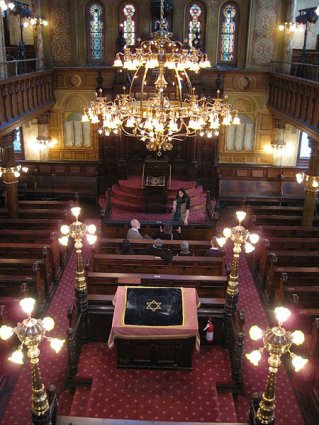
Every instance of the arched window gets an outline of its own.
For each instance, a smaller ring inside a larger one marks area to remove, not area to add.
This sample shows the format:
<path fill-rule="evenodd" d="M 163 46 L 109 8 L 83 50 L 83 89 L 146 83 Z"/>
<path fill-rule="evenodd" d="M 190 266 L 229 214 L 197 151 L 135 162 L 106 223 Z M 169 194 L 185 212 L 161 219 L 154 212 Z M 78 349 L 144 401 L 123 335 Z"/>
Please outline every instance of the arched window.
<path fill-rule="evenodd" d="M 186 33 L 187 43 L 190 48 L 199 48 L 197 47 L 203 48 L 204 41 L 205 37 L 204 30 L 205 32 L 205 10 L 204 5 L 199 2 L 191 2 L 188 6 L 186 13 Z"/>
<path fill-rule="evenodd" d="M 88 58 L 89 62 L 100 63 L 104 61 L 104 35 L 105 31 L 104 16 L 104 9 L 103 5 L 99 2 L 91 2 L 88 6 Z"/>
<path fill-rule="evenodd" d="M 218 63 L 223 64 L 236 65 L 237 59 L 237 45 L 238 33 L 239 11 L 238 5 L 232 2 L 228 2 L 223 5 L 221 9 L 220 15 L 219 34 L 219 40 Z"/>
<path fill-rule="evenodd" d="M 126 41 L 126 46 L 133 46 L 135 45 L 136 33 L 136 7 L 131 3 L 125 3 L 122 7 L 122 9 L 120 15 L 120 25 L 123 31 L 123 35 Z"/>

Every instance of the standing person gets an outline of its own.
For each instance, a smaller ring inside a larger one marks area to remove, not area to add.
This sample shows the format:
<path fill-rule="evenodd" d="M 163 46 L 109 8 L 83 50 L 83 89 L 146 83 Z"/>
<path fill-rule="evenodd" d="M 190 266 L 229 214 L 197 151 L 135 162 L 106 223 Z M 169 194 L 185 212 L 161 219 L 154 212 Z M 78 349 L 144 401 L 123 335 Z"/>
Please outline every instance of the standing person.
<path fill-rule="evenodd" d="M 173 203 L 173 209 L 172 213 L 173 213 L 172 219 L 174 223 L 188 225 L 189 212 L 190 206 L 190 200 L 185 190 L 186 189 L 180 188 L 177 193 L 176 198 Z"/>
<path fill-rule="evenodd" d="M 129 230 L 128 230 L 126 239 L 143 239 L 143 237 L 139 231 L 140 227 L 140 222 L 136 219 L 132 219 L 130 223 L 131 227 Z"/>

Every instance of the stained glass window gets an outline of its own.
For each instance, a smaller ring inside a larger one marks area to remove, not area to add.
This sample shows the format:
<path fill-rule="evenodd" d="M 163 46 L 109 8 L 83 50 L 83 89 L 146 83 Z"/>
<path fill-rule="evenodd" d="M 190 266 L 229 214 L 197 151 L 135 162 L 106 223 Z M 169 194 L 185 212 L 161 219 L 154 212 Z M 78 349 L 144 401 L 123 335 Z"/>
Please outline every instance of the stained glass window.
<path fill-rule="evenodd" d="M 15 134 L 15 138 L 13 142 L 14 150 L 16 152 L 22 152 L 22 142 L 21 131 L 21 127 L 17 127 L 16 130 Z"/>
<path fill-rule="evenodd" d="M 131 4 L 125 4 L 123 8 L 123 12 L 124 18 L 123 22 L 121 25 L 123 29 L 123 33 L 124 37 L 126 40 L 126 46 L 134 46 L 135 44 L 135 38 L 136 28 L 134 16 L 135 14 L 135 7 Z"/>
<path fill-rule="evenodd" d="M 221 11 L 220 21 L 219 44 L 219 58 L 218 62 L 221 63 L 235 64 L 236 62 L 237 32 L 238 34 L 238 13 L 239 15 L 238 7 L 233 3 L 226 3 L 223 7 Z"/>
<path fill-rule="evenodd" d="M 88 19 L 89 41 L 89 62 L 102 62 L 104 59 L 104 9 L 102 4 L 95 2 L 88 5 Z"/>
<path fill-rule="evenodd" d="M 189 10 L 190 18 L 188 26 L 188 43 L 189 47 L 197 47 L 199 46 L 194 46 L 194 40 L 199 37 L 199 39 L 195 41 L 199 42 L 201 35 L 201 24 L 200 17 L 202 14 L 202 9 L 200 5 L 201 4 L 195 3 L 190 6 Z"/>

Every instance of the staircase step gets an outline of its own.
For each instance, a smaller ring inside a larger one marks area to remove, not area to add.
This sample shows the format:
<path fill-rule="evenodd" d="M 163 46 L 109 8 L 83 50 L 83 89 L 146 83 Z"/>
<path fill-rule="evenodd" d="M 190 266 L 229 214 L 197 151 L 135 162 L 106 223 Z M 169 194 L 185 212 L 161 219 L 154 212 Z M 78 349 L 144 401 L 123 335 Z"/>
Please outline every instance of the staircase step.
<path fill-rule="evenodd" d="M 73 395 L 71 394 L 69 389 L 68 389 L 64 391 L 59 395 L 59 414 L 62 415 L 68 416 L 70 414 L 70 410 L 72 403 L 73 399 Z"/>
<path fill-rule="evenodd" d="M 90 399 L 91 385 L 78 385 L 76 388 L 73 398 L 72 404 L 70 410 L 70 415 L 73 416 L 82 416 L 82 417 L 86 416 L 86 413 L 89 400 Z"/>

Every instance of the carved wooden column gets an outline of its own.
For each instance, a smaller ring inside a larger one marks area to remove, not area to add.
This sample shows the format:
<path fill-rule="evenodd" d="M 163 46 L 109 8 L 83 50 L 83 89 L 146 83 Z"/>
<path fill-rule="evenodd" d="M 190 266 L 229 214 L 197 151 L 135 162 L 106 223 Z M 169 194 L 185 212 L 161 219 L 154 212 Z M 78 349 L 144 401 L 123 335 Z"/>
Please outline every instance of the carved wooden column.
<path fill-rule="evenodd" d="M 5 42 L 4 31 L 4 27 L 2 13 L 0 13 L 0 62 L 4 62 L 6 59 Z M 7 72 L 6 65 L 0 64 L 0 76 L 2 76 L 2 77 L 7 75 Z"/>
<path fill-rule="evenodd" d="M 9 171 L 2 174 L 2 178 L 5 185 L 7 205 L 8 210 L 11 218 L 17 218 L 19 213 L 18 208 L 18 195 L 17 197 L 18 182 L 13 172 Z M 15 130 L 4 137 L 0 140 L 1 153 L 2 157 L 2 167 L 7 169 L 15 166 L 15 161 L 13 141 L 15 140 Z"/>
<path fill-rule="evenodd" d="M 319 143 L 316 142 L 308 137 L 309 141 L 309 147 L 311 147 L 311 155 L 308 169 L 307 173 L 308 178 L 305 184 L 305 194 L 304 207 L 302 221 L 302 226 L 312 226 L 313 220 L 314 215 L 316 207 L 317 189 L 313 187 L 313 177 L 319 177 Z"/>
<path fill-rule="evenodd" d="M 43 33 L 43 26 L 42 24 L 38 22 L 34 27 L 34 44 L 36 56 L 38 60 L 38 69 L 43 69 L 44 67 L 44 54 Z M 41 5 L 41 1 L 39 0 L 32 0 L 32 8 L 33 14 L 39 18 L 43 18 L 43 15 Z"/>

